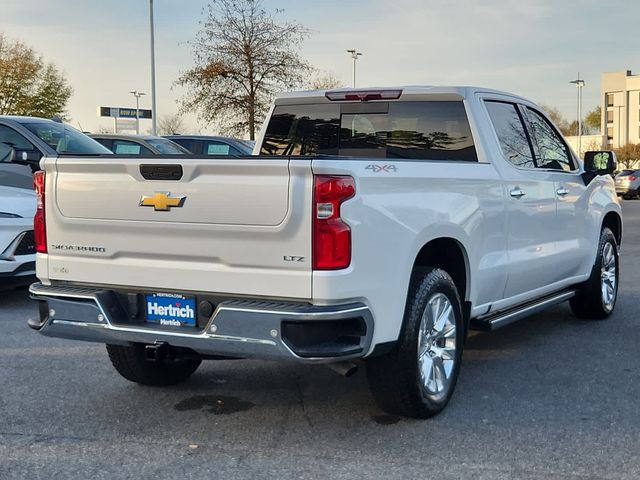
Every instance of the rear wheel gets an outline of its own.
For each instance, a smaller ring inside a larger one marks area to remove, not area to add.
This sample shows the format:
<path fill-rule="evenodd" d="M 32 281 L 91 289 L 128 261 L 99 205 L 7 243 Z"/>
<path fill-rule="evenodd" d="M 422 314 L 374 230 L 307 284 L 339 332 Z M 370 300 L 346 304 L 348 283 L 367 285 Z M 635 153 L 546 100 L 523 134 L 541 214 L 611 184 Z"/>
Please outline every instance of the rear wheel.
<path fill-rule="evenodd" d="M 601 233 L 596 260 L 591 273 L 589 280 L 580 286 L 576 296 L 570 300 L 571 309 L 576 317 L 588 319 L 604 319 L 611 315 L 615 307 L 617 297 L 619 273 L 619 258 L 617 241 L 611 230 L 605 227 Z"/>
<path fill-rule="evenodd" d="M 145 345 L 136 343 L 128 346 L 107 344 L 106 348 L 111 362 L 120 375 L 130 381 L 146 385 L 171 385 L 183 382 L 193 374 L 201 363 L 200 359 L 188 358 L 168 360 L 158 360 L 152 361 L 147 359 L 145 353 Z"/>
<path fill-rule="evenodd" d="M 406 308 L 403 326 L 398 342 L 392 351 L 384 355 L 367 360 L 367 375 L 370 387 L 379 406 L 388 413 L 419 418 L 427 418 L 440 412 L 447 404 L 454 390 L 460 367 L 464 337 L 464 326 L 460 299 L 453 280 L 443 269 L 429 269 L 414 280 Z"/>

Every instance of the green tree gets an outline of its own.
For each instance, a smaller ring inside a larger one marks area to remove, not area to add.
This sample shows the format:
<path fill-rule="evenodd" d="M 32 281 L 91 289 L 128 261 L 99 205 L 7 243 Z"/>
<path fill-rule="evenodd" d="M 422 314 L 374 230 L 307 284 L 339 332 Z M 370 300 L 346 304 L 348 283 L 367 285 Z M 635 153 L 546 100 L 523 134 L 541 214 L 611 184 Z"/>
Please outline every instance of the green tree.
<path fill-rule="evenodd" d="M 298 53 L 301 43 L 308 35 L 308 30 L 298 23 L 281 20 L 282 9 L 269 12 L 264 9 L 262 0 L 212 0 L 208 7 L 208 14 L 193 44 L 194 66 L 179 77 L 175 84 L 186 89 L 186 94 L 182 99 L 181 112 L 196 111 L 201 120 L 207 123 L 215 122 L 227 133 L 239 135 L 248 131 L 251 139 L 255 138 L 256 128 L 263 120 L 269 104 L 277 92 L 291 89 L 304 84 L 312 70 L 309 65 Z"/>
<path fill-rule="evenodd" d="M 51 63 L 45 63 L 41 56 L 24 43 L 7 39 L 4 35 L 0 33 L 0 115 L 15 115 L 36 116 L 50 118 L 54 116 L 66 117 L 65 107 L 73 91 L 63 74 Z"/>
<path fill-rule="evenodd" d="M 601 128 L 601 106 L 597 106 L 586 115 L 583 123 L 587 130 L 587 133 L 595 133 L 600 132 Z"/>

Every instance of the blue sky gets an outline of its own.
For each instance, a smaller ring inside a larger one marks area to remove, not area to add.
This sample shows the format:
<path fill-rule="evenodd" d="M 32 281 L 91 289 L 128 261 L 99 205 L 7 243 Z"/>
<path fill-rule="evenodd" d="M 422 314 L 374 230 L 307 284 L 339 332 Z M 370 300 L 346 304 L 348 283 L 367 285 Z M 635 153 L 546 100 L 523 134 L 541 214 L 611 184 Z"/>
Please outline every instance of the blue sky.
<path fill-rule="evenodd" d="M 302 45 L 301 53 L 317 68 L 331 72 L 348 86 L 351 76 L 351 61 L 345 50 L 354 47 L 365 53 L 358 62 L 358 85 L 445 84 L 477 85 L 506 90 L 558 108 L 570 119 L 575 118 L 576 90 L 569 82 L 579 70 L 585 80 L 584 109 L 588 110 L 599 103 L 601 72 L 630 69 L 640 71 L 637 34 L 640 3 L 623 0 L 598 1 L 504 0 L 487 1 L 479 0 L 318 0 L 314 2 L 286 0 L 265 0 L 266 9 L 284 8 L 284 17 L 297 20 L 311 30 L 311 37 Z M 96 115 L 97 105 L 134 106 L 130 90 L 149 92 L 148 0 L 2 0 L 1 33 L 26 41 L 65 72 L 75 91 L 68 108 L 73 124 L 89 131 L 112 124 Z M 194 38 L 207 2 L 203 0 L 155 0 L 158 116 L 175 113 L 181 91 L 170 88 L 176 77 L 191 65 L 192 57 L 188 42 Z M 214 133 L 214 128 L 202 124 L 193 116 L 187 116 L 188 130 Z M 149 108 L 150 97 L 143 97 L 142 106 Z"/>

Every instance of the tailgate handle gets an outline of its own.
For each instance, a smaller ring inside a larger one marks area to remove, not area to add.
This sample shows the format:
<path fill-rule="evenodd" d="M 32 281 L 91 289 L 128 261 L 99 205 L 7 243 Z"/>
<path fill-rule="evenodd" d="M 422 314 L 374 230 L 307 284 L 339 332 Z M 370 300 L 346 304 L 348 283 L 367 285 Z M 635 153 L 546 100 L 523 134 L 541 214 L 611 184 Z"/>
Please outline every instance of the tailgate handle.
<path fill-rule="evenodd" d="M 142 164 L 140 167 L 140 172 L 144 179 L 149 180 L 180 180 L 183 175 L 183 170 L 181 165 L 164 165 Z"/>

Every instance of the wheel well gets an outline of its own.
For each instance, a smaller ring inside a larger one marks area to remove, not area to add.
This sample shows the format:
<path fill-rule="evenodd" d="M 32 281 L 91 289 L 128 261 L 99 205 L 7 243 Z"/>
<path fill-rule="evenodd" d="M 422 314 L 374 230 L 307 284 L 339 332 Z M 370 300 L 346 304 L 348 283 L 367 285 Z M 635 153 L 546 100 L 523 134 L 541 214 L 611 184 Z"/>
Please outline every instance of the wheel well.
<path fill-rule="evenodd" d="M 618 214 L 614 212 L 610 212 L 605 215 L 603 222 L 603 228 L 606 227 L 610 229 L 614 235 L 618 244 L 620 246 L 622 238 L 622 225 L 621 220 Z"/>
<path fill-rule="evenodd" d="M 439 238 L 429 242 L 422 247 L 417 256 L 414 263 L 414 269 L 422 267 L 436 267 L 445 270 L 452 278 L 457 288 L 462 301 L 465 301 L 468 297 L 467 287 L 469 283 L 468 278 L 467 258 L 465 250 L 459 242 L 451 238 Z"/>

